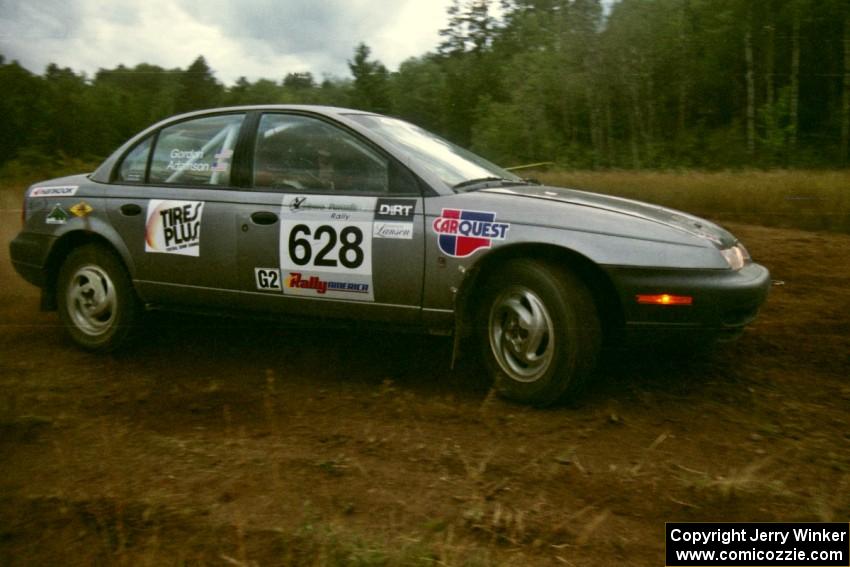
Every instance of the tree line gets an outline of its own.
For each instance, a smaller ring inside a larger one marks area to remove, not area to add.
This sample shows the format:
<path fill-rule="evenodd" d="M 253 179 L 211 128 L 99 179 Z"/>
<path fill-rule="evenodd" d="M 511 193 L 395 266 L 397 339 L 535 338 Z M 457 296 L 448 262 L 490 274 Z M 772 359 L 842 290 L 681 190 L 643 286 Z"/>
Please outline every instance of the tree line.
<path fill-rule="evenodd" d="M 619 0 L 606 11 L 600 0 L 499 0 L 454 0 L 448 10 L 448 23 L 435 50 L 405 61 L 391 73 L 364 42 L 357 46 L 349 60 L 350 78 L 327 77 L 319 82 L 311 72 L 294 72 L 252 82 L 243 77 L 227 87 L 217 80 L 202 55 L 184 69 L 168 69 L 148 64 L 99 70 L 93 77 L 51 64 L 38 76 L 0 55 L 0 160 L 36 160 L 43 155 L 102 157 L 147 125 L 179 112 L 225 105 L 280 103 L 329 104 L 387 113 L 415 122 L 504 165 L 549 161 L 566 168 L 779 167 L 842 167 L 848 165 L 850 138 L 850 0 Z"/>

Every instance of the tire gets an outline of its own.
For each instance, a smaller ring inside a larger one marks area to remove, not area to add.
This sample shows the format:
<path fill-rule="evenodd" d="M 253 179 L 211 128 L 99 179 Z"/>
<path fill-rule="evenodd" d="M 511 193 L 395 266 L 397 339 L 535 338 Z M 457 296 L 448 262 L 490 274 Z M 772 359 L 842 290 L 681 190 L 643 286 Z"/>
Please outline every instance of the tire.
<path fill-rule="evenodd" d="M 139 313 L 138 303 L 127 271 L 120 259 L 111 251 L 102 245 L 90 244 L 72 250 L 60 268 L 57 285 L 57 303 L 60 317 L 70 338 L 83 349 L 99 352 L 109 352 L 115 350 L 128 340 Z"/>
<path fill-rule="evenodd" d="M 541 407 L 549 405 L 577 392 L 594 368 L 601 343 L 600 323 L 593 297 L 582 281 L 566 269 L 542 261 L 518 260 L 506 265 L 485 282 L 478 315 L 478 327 L 483 357 L 498 393 L 508 399 Z"/>

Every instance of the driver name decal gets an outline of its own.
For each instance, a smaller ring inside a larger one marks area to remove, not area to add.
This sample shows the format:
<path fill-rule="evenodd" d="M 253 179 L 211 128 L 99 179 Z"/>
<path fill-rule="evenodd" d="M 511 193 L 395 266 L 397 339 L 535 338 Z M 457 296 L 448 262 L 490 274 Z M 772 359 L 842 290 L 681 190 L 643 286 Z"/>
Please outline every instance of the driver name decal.
<path fill-rule="evenodd" d="M 490 248 L 493 240 L 505 240 L 510 224 L 496 221 L 496 212 L 473 211 L 458 209 L 443 209 L 441 216 L 433 220 L 433 230 L 438 236 L 438 242 L 440 250 L 447 255 L 453 257 L 466 257 L 483 248 Z"/>
<path fill-rule="evenodd" d="M 146 225 L 145 246 L 145 252 L 178 254 L 197 257 L 200 253 L 200 238 L 201 224 L 204 202 L 194 201 L 150 200 L 148 205 Z"/>

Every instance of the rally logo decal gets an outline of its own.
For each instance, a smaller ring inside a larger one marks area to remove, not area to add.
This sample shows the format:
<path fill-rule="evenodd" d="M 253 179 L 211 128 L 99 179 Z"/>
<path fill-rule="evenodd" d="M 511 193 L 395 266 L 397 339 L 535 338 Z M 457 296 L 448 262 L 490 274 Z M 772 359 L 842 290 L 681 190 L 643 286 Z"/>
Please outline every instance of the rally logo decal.
<path fill-rule="evenodd" d="M 442 215 L 433 221 L 433 229 L 438 236 L 438 242 L 440 250 L 447 255 L 453 257 L 468 257 L 480 249 L 491 247 L 492 240 L 505 240 L 510 224 L 496 221 L 496 213 L 455 209 L 442 209 Z"/>
<path fill-rule="evenodd" d="M 147 212 L 145 246 L 145 252 L 178 254 L 197 257 L 200 253 L 201 224 L 204 202 L 194 201 L 150 200 Z"/>
<path fill-rule="evenodd" d="M 306 276 L 299 272 L 291 272 L 286 280 L 286 289 L 314 290 L 318 295 L 323 295 L 329 292 L 336 292 L 360 294 L 368 294 L 370 287 L 368 283 L 353 282 L 331 281 L 325 280 L 316 275 Z"/>

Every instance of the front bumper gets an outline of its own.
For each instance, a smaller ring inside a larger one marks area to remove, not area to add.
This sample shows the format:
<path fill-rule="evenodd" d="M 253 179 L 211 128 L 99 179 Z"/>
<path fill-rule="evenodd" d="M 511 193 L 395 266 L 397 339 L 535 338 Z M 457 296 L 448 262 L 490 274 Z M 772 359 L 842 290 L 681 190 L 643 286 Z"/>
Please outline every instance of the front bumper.
<path fill-rule="evenodd" d="M 770 274 L 766 267 L 752 263 L 739 270 L 661 270 L 620 267 L 609 267 L 607 271 L 620 297 L 625 325 L 628 330 L 704 330 L 734 335 L 755 319 L 761 306 L 767 298 L 770 285 Z M 693 297 L 693 305 L 640 305 L 635 297 L 642 294 L 650 295 L 657 294 L 684 295 Z"/>

